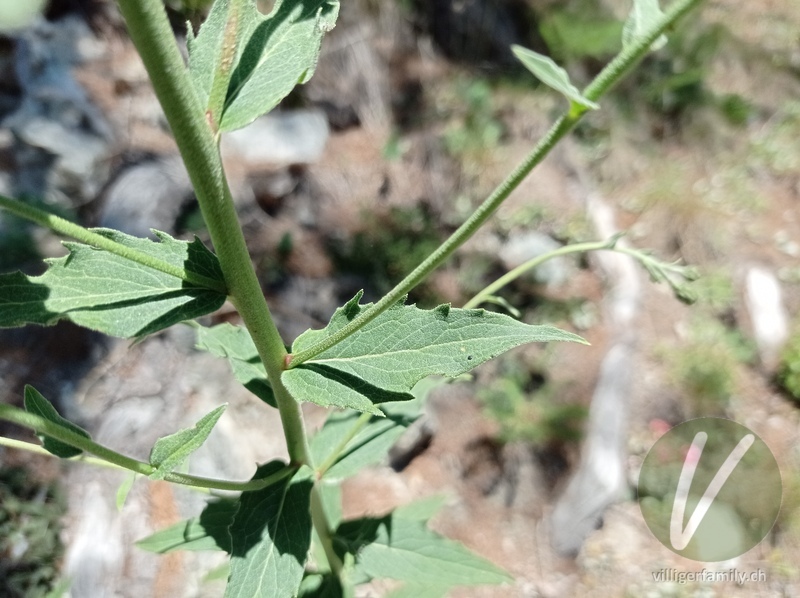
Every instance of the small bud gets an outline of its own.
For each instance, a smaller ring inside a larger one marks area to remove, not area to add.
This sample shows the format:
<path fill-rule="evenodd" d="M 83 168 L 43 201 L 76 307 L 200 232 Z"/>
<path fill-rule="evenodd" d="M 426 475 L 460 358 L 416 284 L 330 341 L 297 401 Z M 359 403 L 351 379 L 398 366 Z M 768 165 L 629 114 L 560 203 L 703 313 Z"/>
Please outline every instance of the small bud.
<path fill-rule="evenodd" d="M 692 305 L 697 301 L 698 297 L 695 291 L 684 285 L 683 285 L 673 287 L 676 297 L 682 302 L 688 305 Z"/>

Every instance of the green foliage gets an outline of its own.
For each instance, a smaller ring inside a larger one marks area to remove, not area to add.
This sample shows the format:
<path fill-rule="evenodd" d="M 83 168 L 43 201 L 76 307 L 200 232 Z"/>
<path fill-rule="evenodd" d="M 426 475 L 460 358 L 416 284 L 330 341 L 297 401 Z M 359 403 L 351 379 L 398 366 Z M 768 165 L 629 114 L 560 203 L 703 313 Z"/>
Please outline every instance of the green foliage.
<path fill-rule="evenodd" d="M 627 47 L 582 94 L 553 60 L 517 46 L 513 51 L 537 77 L 567 97 L 571 106 L 523 161 L 444 243 L 438 245 L 430 221 L 408 239 L 383 253 L 398 265 L 391 279 L 413 270 L 376 304 L 360 305 L 361 292 L 334 313 L 327 327 L 302 333 L 288 355 L 253 270 L 225 177 L 218 144 L 220 133 L 244 126 L 277 105 L 297 85 L 307 81 L 315 68 L 323 36 L 334 26 L 340 6 L 336 0 L 277 0 L 270 15 L 261 15 L 254 0 L 216 0 L 197 37 L 189 35 L 189 68 L 185 69 L 160 0 L 122 0 L 119 5 L 183 155 L 218 258 L 197 240 L 190 243 L 157 232 L 158 243 L 110 230 L 91 231 L 15 200 L 0 195 L 0 207 L 80 241 L 67 244 L 71 255 L 48 262 L 47 272 L 35 278 L 18 273 L 0 276 L 0 327 L 53 323 L 61 318 L 115 336 L 140 337 L 213 312 L 229 297 L 246 327 L 224 325 L 198 329 L 197 346 L 228 360 L 236 378 L 266 403 L 279 409 L 290 461 L 263 464 L 249 482 L 214 480 L 175 472 L 206 439 L 225 408 L 220 405 L 191 428 L 157 440 L 146 463 L 93 442 L 86 432 L 63 419 L 37 391 L 26 387 L 25 411 L 0 404 L 0 417 L 40 433 L 46 450 L 63 457 L 78 455 L 81 447 L 103 460 L 142 475 L 188 485 L 239 492 L 239 497 L 212 501 L 201 514 L 140 541 L 141 548 L 161 553 L 176 550 L 223 550 L 231 556 L 225 597 L 352 597 L 355 585 L 381 577 L 405 583 L 393 596 L 442 596 L 453 586 L 510 582 L 507 573 L 428 529 L 426 523 L 436 510 L 432 502 L 400 508 L 386 515 L 342 521 L 340 481 L 384 458 L 394 441 L 419 416 L 426 393 L 439 382 L 432 375 L 453 378 L 519 345 L 535 342 L 583 340 L 551 326 L 532 326 L 501 314 L 442 305 L 426 311 L 400 301 L 473 234 L 589 108 L 643 56 L 649 43 L 701 0 L 675 0 L 657 27 L 651 16 L 658 11 L 653 0 L 638 0 L 626 30 Z M 496 143 L 500 133 L 491 111 L 488 87 L 477 84 L 468 89 L 467 141 L 450 138 L 455 147 Z M 364 412 L 335 411 L 309 444 L 299 405 L 303 401 Z M 651 275 L 672 285 L 677 292 L 688 276 L 681 267 L 638 256 Z M 566 433 L 573 416 L 548 411 L 536 424 L 544 435 Z M 505 416 L 525 417 L 518 391 L 499 389 L 512 400 L 496 406 Z M 0 531 L 8 510 L 6 501 L 0 504 Z M 0 534 L 0 546 L 16 558 L 18 547 L 8 548 Z M 43 584 L 26 580 L 23 592 Z M 387 230 L 376 226 L 377 241 Z"/>
<path fill-rule="evenodd" d="M 209 328 L 198 326 L 196 330 L 197 338 L 197 348 L 207 351 L 220 357 L 227 358 L 231 366 L 235 378 L 246 388 L 269 405 L 276 407 L 275 397 L 270 383 L 267 378 L 266 370 L 258 355 L 257 349 L 246 329 L 226 323 Z"/>
<path fill-rule="evenodd" d="M 728 122 L 734 125 L 741 126 L 747 124 L 755 114 L 755 109 L 752 104 L 739 94 L 726 94 L 718 99 L 719 109 Z"/>
<path fill-rule="evenodd" d="M 753 349 L 744 339 L 739 332 L 728 329 L 716 318 L 697 316 L 692 322 L 686 339 L 682 342 L 680 347 L 665 351 L 664 355 L 673 379 L 689 400 L 691 406 L 698 411 L 698 415 L 717 413 L 726 406 L 729 398 L 734 391 L 739 367 L 753 359 L 754 353 Z"/>
<path fill-rule="evenodd" d="M 202 104 L 211 108 L 213 86 L 216 78 L 227 75 L 228 80 L 224 90 L 224 104 L 221 116 L 214 114 L 220 131 L 229 131 L 243 127 L 272 109 L 299 84 L 306 83 L 314 73 L 323 35 L 335 26 L 340 3 L 335 0 L 281 0 L 269 15 L 261 15 L 254 2 L 216 2 L 196 38 L 188 37 L 190 71 L 193 84 Z M 221 65 L 228 69 L 226 75 L 218 70 L 225 44 L 233 45 L 226 33 L 230 18 L 238 19 L 234 24 L 235 42 L 235 54 L 230 65 Z M 242 13 L 232 18 L 229 7 L 242 7 Z"/>
<path fill-rule="evenodd" d="M 309 471 L 305 468 L 293 476 L 261 490 L 243 493 L 239 500 L 239 506 L 228 529 L 231 539 L 231 569 L 225 593 L 225 598 L 268 598 L 294 595 L 301 582 L 308 551 L 310 547 L 312 522 L 309 505 L 312 482 Z M 272 462 L 258 468 L 254 479 L 265 477 L 284 468 L 284 463 Z"/>
<path fill-rule="evenodd" d="M 328 481 L 339 481 L 353 475 L 365 467 L 382 461 L 390 449 L 405 430 L 418 416 L 418 414 L 407 416 L 390 412 L 386 418 L 373 416 L 363 428 L 359 430 L 359 415 L 345 411 L 331 414 L 322 429 L 312 438 L 311 449 L 315 462 L 320 464 L 321 474 Z M 358 431 L 353 437 L 349 437 L 353 429 Z"/>
<path fill-rule="evenodd" d="M 65 500 L 56 484 L 39 482 L 26 470 L 19 468 L 0 468 L 0 595 L 9 598 L 45 598 L 55 586 L 58 575 L 58 565 L 63 555 L 63 547 L 59 537 L 60 521 L 66 510 Z"/>
<path fill-rule="evenodd" d="M 570 341 L 584 342 L 580 337 L 549 326 L 530 326 L 507 316 L 478 310 L 451 309 L 449 305 L 442 305 L 432 310 L 421 310 L 415 307 L 398 304 L 377 317 L 360 331 L 308 361 L 283 373 L 282 382 L 297 400 L 314 402 L 321 405 L 344 407 L 380 414 L 375 405 L 386 402 L 411 399 L 409 392 L 418 381 L 430 375 L 455 377 L 514 347 L 531 342 Z M 325 329 L 307 331 L 297 338 L 292 347 L 294 354 L 305 350 L 342 328 L 372 304 L 359 305 L 360 293 L 343 307 L 338 309 Z"/>
<path fill-rule="evenodd" d="M 24 403 L 26 411 L 40 416 L 53 423 L 65 428 L 86 438 L 90 438 L 90 434 L 78 426 L 61 417 L 51 403 L 29 384 L 25 389 Z M 79 455 L 84 451 L 43 434 L 38 434 L 45 449 L 54 455 L 63 458 L 71 458 Z"/>
<path fill-rule="evenodd" d="M 624 25 L 622 33 L 622 39 L 623 49 L 628 48 L 636 43 L 642 38 L 664 17 L 664 13 L 660 9 L 658 0 L 634 0 L 632 9 L 630 14 Z M 657 50 L 665 45 L 668 42 L 666 36 L 662 34 L 651 46 L 651 50 Z"/>
<path fill-rule="evenodd" d="M 800 335 L 794 333 L 783 350 L 777 378 L 778 383 L 795 401 L 800 401 Z"/>
<path fill-rule="evenodd" d="M 429 530 L 424 522 L 413 516 L 409 517 L 400 509 L 380 518 L 365 518 L 347 521 L 340 524 L 335 535 L 335 547 L 340 553 L 357 555 L 355 572 L 367 579 L 388 578 L 406 582 L 417 588 L 423 586 L 441 591 L 459 585 L 495 584 L 511 581 L 507 573 L 471 553 L 458 543 L 448 540 Z"/>
<path fill-rule="evenodd" d="M 584 97 L 581 93 L 570 81 L 567 72 L 556 64 L 552 59 L 528 49 L 516 45 L 511 47 L 515 55 L 531 73 L 548 86 L 562 94 L 570 103 L 572 111 L 580 113 L 586 110 L 600 108 L 596 103 Z"/>
<path fill-rule="evenodd" d="M 538 380 L 537 375 L 515 360 L 504 360 L 502 373 L 480 390 L 478 395 L 488 416 L 499 424 L 499 441 L 504 442 L 523 442 L 542 447 L 551 443 L 574 442 L 581 438 L 583 423 L 587 415 L 587 409 L 582 405 L 556 403 L 557 392 L 552 384 Z"/>
<path fill-rule="evenodd" d="M 773 172 L 778 175 L 788 175 L 800 173 L 800 158 L 796 149 L 796 142 L 800 133 L 800 101 L 793 101 L 786 104 L 765 126 L 754 142 L 752 150 L 758 159 Z"/>
<path fill-rule="evenodd" d="M 228 529 L 239 507 L 238 500 L 226 499 L 222 498 L 209 501 L 200 516 L 188 519 L 161 530 L 135 543 L 139 548 L 147 551 L 162 554 L 182 550 L 192 551 L 213 550 L 231 551 L 231 540 Z"/>
<path fill-rule="evenodd" d="M 697 301 L 698 305 L 708 308 L 714 313 L 722 316 L 726 310 L 733 308 L 735 301 L 735 292 L 732 280 L 729 273 L 720 269 L 708 269 L 701 272 L 700 277 L 694 282 L 692 286 L 697 296 Z"/>
<path fill-rule="evenodd" d="M 350 238 L 332 241 L 330 248 L 338 271 L 345 273 L 352 273 L 364 278 L 380 293 L 386 292 L 406 274 L 435 250 L 441 242 L 441 235 L 437 228 L 434 218 L 427 206 L 422 204 L 407 208 L 394 206 L 384 215 L 371 213 L 364 216 L 361 231 Z"/>
<path fill-rule="evenodd" d="M 688 110 L 713 103 L 713 96 L 705 84 L 711 63 L 728 34 L 722 25 L 706 26 L 697 25 L 677 32 L 670 36 L 665 47 L 647 60 L 645 67 L 638 72 L 628 86 L 633 92 L 643 98 L 652 109 L 661 114 L 676 117 L 685 114 Z"/>
<path fill-rule="evenodd" d="M 228 405 L 224 404 L 215 409 L 198 421 L 193 428 L 180 431 L 157 440 L 151 451 L 149 461 L 156 469 L 149 477 L 155 480 L 164 479 L 165 475 L 179 468 L 189 456 L 203 444 L 209 435 Z"/>
<path fill-rule="evenodd" d="M 493 107 L 491 86 L 486 80 L 476 79 L 466 83 L 462 83 L 456 86 L 459 100 L 466 100 L 466 112 L 462 119 L 457 125 L 449 127 L 445 132 L 444 141 L 447 150 L 453 157 L 475 158 L 479 159 L 489 154 L 497 147 L 504 132 L 503 126 L 496 116 Z"/>
<path fill-rule="evenodd" d="M 76 324 L 112 335 L 127 338 L 147 335 L 187 319 L 195 318 L 214 311 L 224 303 L 226 295 L 214 290 L 187 285 L 184 280 L 109 252 L 82 244 L 68 242 L 70 256 L 47 260 L 49 268 L 43 275 L 35 277 L 25 275 L 19 272 L 0 276 L 0 327 L 13 327 L 28 324 L 49 325 L 60 319 L 68 319 Z M 161 242 L 136 238 L 113 230 L 97 229 L 96 232 L 124 247 L 135 249 L 168 265 L 214 279 L 224 284 L 217 259 L 198 239 L 191 243 L 176 240 L 164 233 L 157 233 Z"/>
<path fill-rule="evenodd" d="M 0 214 L 0 272 L 5 272 L 31 261 L 37 260 L 41 258 L 28 225 L 20 219 L 6 214 Z"/>
<path fill-rule="evenodd" d="M 571 6 L 564 8 L 559 6 L 545 14 L 540 23 L 540 32 L 545 41 L 552 56 L 562 61 L 569 62 L 577 59 L 590 58 L 600 59 L 610 56 L 619 51 L 621 45 L 622 23 L 607 15 L 588 10 L 583 7 L 578 11 L 570 10 Z M 596 3 L 591 3 L 592 7 L 597 8 Z"/>

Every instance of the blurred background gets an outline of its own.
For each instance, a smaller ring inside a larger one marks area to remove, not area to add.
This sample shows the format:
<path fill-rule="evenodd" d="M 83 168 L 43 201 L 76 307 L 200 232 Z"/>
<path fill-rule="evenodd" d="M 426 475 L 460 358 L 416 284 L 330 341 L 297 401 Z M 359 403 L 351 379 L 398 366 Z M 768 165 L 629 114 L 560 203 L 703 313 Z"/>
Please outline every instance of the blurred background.
<path fill-rule="evenodd" d="M 345 483 L 345 514 L 380 513 L 426 495 L 447 497 L 433 527 L 507 569 L 517 581 L 505 587 L 454 590 L 453 597 L 666 596 L 800 596 L 800 496 L 798 410 L 800 398 L 800 14 L 795 0 L 712 0 L 683 23 L 535 170 L 486 226 L 410 296 L 420 307 L 464 303 L 487 284 L 527 259 L 571 242 L 602 240 L 626 230 L 625 244 L 697 267 L 702 277 L 690 286 L 698 301 L 687 307 L 624 255 L 606 253 L 555 259 L 501 291 L 501 305 L 485 305 L 532 323 L 551 323 L 579 333 L 592 344 L 523 347 L 477 369 L 472 379 L 445 386 L 432 395 L 425 420 L 392 453 L 389 463 Z M 323 327 L 335 308 L 364 288 L 366 300 L 378 299 L 448 236 L 540 138 L 567 103 L 517 64 L 508 48 L 513 42 L 552 56 L 581 88 L 617 53 L 629 2 L 618 0 L 348 0 L 327 39 L 313 80 L 293 92 L 275 112 L 222 139 L 222 149 L 241 220 L 260 279 L 287 343 L 309 327 Z M 84 223 L 146 236 L 152 228 L 209 241 L 183 167 L 147 78 L 114 4 L 103 0 L 54 0 L 42 5 L 0 1 L 0 191 Z M 231 407 L 189 469 L 199 474 L 246 479 L 260 462 L 285 455 L 277 415 L 233 382 L 224 362 L 194 350 L 193 333 L 180 327 L 134 345 L 61 324 L 0 331 L 0 401 L 21 405 L 23 384 L 31 383 L 98 441 L 143 459 L 155 439 L 187 425 L 224 400 Z M 199 511 L 204 497 L 157 482 L 138 481 L 120 513 L 114 495 L 127 476 L 0 447 L 0 596 L 165 596 L 220 596 L 219 555 L 201 553 L 154 556 L 132 547 L 135 540 Z M 652 573 L 668 566 L 691 572 L 703 566 L 668 552 L 644 525 L 636 499 L 637 472 L 650 446 L 669 426 L 703 415 L 733 418 L 754 430 L 771 448 L 783 471 L 784 506 L 767 540 L 726 567 L 766 571 L 766 583 L 655 583 Z M 55 235 L 0 212 L 0 271 L 42 272 L 44 258 L 66 253 Z M 188 26 L 199 27 L 209 2 L 169 0 L 166 6 L 183 49 Z M 32 441 L 32 436 L 0 422 L 0 435 Z M 392 586 L 362 587 L 360 596 L 383 596 Z M 236 321 L 228 306 L 204 322 Z M 309 427 L 320 426 L 324 412 L 308 408 Z"/>

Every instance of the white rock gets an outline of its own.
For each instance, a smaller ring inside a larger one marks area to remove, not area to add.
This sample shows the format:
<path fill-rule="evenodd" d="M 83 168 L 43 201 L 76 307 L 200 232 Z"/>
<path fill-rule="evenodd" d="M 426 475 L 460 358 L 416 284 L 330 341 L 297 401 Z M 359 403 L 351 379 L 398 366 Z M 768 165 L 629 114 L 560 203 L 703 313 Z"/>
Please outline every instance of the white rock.
<path fill-rule="evenodd" d="M 162 160 L 142 163 L 123 171 L 110 186 L 100 215 L 100 226 L 114 228 L 135 236 L 151 236 L 150 227 L 168 232 L 172 231 L 184 201 L 192 190 L 186 170 L 178 157 L 174 156 Z"/>
<path fill-rule="evenodd" d="M 788 339 L 789 331 L 788 316 L 783 301 L 781 287 L 775 275 L 770 271 L 762 267 L 754 266 L 749 269 L 746 276 L 746 304 L 759 354 L 760 359 L 765 368 L 772 370 L 777 366 L 781 351 L 783 346 Z"/>
<path fill-rule="evenodd" d="M 222 146 L 223 155 L 234 154 L 240 158 L 248 168 L 256 169 L 297 164 L 308 164 L 316 162 L 322 156 L 329 134 L 328 123 L 323 111 L 302 109 L 293 111 L 275 112 L 261 117 L 245 128 L 227 133 L 223 135 Z"/>

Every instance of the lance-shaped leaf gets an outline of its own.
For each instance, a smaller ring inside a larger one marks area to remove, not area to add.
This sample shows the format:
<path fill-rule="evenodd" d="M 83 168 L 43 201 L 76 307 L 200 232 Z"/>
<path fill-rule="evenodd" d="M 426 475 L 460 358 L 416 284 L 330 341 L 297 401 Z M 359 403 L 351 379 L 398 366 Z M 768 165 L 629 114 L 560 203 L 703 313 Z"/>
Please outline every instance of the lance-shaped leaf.
<path fill-rule="evenodd" d="M 387 403 L 383 407 L 387 417 L 373 417 L 361 427 L 357 427 L 361 422 L 360 416 L 350 411 L 331 413 L 322 428 L 311 440 L 310 447 L 314 462 L 318 467 L 327 467 L 322 473 L 325 481 L 341 480 L 353 475 L 365 467 L 382 461 L 392 447 L 411 424 L 421 415 L 425 400 L 430 391 L 444 383 L 444 378 L 428 378 L 419 382 L 412 391 L 414 400 L 397 403 Z"/>
<path fill-rule="evenodd" d="M 296 595 L 302 579 L 311 539 L 310 495 L 312 486 L 311 469 L 303 468 L 295 475 L 260 490 L 245 492 L 241 495 L 239 508 L 229 529 L 231 538 L 231 570 L 225 594 L 225 598 L 270 598 Z M 284 468 L 285 464 L 275 461 L 260 467 L 254 479 L 268 476 Z"/>
<path fill-rule="evenodd" d="M 660 9 L 658 0 L 634 0 L 632 8 L 623 28 L 622 38 L 623 48 L 627 48 L 635 43 L 650 31 L 664 17 L 664 13 Z M 661 34 L 651 46 L 651 50 L 655 51 L 664 46 L 667 42 L 666 35 Z"/>
<path fill-rule="evenodd" d="M 130 474 L 126 475 L 122 482 L 119 486 L 116 493 L 116 499 L 115 501 L 117 509 L 120 513 L 122 511 L 127 500 L 127 498 L 139 474 L 131 472 Z"/>
<path fill-rule="evenodd" d="M 475 555 L 458 543 L 443 537 L 428 529 L 423 521 L 418 520 L 415 510 L 411 510 L 412 516 L 406 517 L 400 510 L 381 518 L 365 518 L 344 522 L 338 528 L 334 538 L 335 546 L 341 554 L 348 553 L 356 556 L 356 570 L 371 578 L 389 578 L 437 588 L 443 588 L 461 585 L 497 584 L 512 581 L 507 573 L 482 558 Z"/>
<path fill-rule="evenodd" d="M 69 242 L 65 244 L 71 252 L 67 257 L 47 260 L 48 270 L 40 276 L 27 276 L 19 272 L 0 276 L 0 328 L 34 324 L 48 325 L 67 318 L 76 324 L 115 336 L 127 338 L 147 335 L 182 321 L 213 312 L 225 302 L 225 293 L 189 285 L 181 279 L 111 253 L 82 244 Z M 177 240 L 164 233 L 156 232 L 161 242 L 129 236 L 114 230 L 94 229 L 95 232 L 168 264 L 222 283 L 223 277 L 216 257 L 198 239 L 191 243 Z"/>
<path fill-rule="evenodd" d="M 180 522 L 167 528 L 161 530 L 135 543 L 139 548 L 151 552 L 163 554 L 175 551 L 185 550 L 189 551 L 220 550 L 230 553 L 231 549 L 231 541 L 228 529 L 239 506 L 238 501 L 227 499 L 219 499 L 208 503 L 199 517 L 194 517 Z"/>
<path fill-rule="evenodd" d="M 584 97 L 576 87 L 572 84 L 566 71 L 550 58 L 518 45 L 512 45 L 512 51 L 525 67 L 541 81 L 567 98 L 572 104 L 580 107 L 584 110 L 589 109 L 598 109 L 599 107 L 596 103 Z"/>
<path fill-rule="evenodd" d="M 90 436 L 88 432 L 59 415 L 52 404 L 32 386 L 26 385 L 24 391 L 24 406 L 26 410 L 88 439 Z M 43 434 L 37 434 L 47 451 L 61 458 L 71 458 L 79 455 L 84 451 L 80 449 Z"/>
<path fill-rule="evenodd" d="M 357 332 L 308 361 L 282 373 L 282 382 L 297 400 L 313 402 L 325 406 L 339 406 L 379 414 L 377 404 L 392 401 L 413 399 L 411 390 L 419 380 L 432 375 L 455 377 L 514 347 L 531 342 L 566 341 L 585 342 L 580 337 L 553 327 L 528 325 L 504 315 L 478 310 L 451 309 L 447 304 L 431 310 L 423 310 L 411 305 L 397 304 L 381 314 Z M 321 330 L 309 330 L 298 337 L 292 347 L 293 353 L 304 350 L 343 327 L 370 305 L 359 305 L 360 294 L 335 312 L 328 326 Z"/>
<path fill-rule="evenodd" d="M 243 127 L 272 109 L 297 85 L 309 80 L 315 69 L 323 35 L 334 27 L 340 6 L 338 0 L 278 0 L 269 16 L 259 13 L 254 0 L 250 0 L 242 7 L 243 13 L 238 16 L 237 46 L 219 130 L 228 131 Z M 191 40 L 189 46 L 189 60 L 191 77 L 200 100 L 204 106 L 208 105 L 226 26 L 229 0 L 220 0 L 215 3 L 209 16 L 196 38 Z"/>
<path fill-rule="evenodd" d="M 275 397 L 264 367 L 251 336 L 244 327 L 224 323 L 211 327 L 200 327 L 196 329 L 197 348 L 205 350 L 217 356 L 222 357 L 228 360 L 236 380 L 261 399 L 272 406 L 276 407 Z"/>
<path fill-rule="evenodd" d="M 212 411 L 199 420 L 192 428 L 183 430 L 157 440 L 151 451 L 149 462 L 157 469 L 148 476 L 153 480 L 164 479 L 165 475 L 180 467 L 186 459 L 204 443 L 226 408 L 228 404 L 223 404 Z"/>
<path fill-rule="evenodd" d="M 384 459 L 389 450 L 415 418 L 391 417 L 375 417 L 346 443 L 337 459 L 324 474 L 326 479 L 343 479 L 353 475 L 366 466 L 379 462 Z M 359 419 L 359 415 L 350 411 L 331 414 L 324 426 L 312 439 L 311 448 L 315 463 L 322 464 L 326 462 Z"/>

